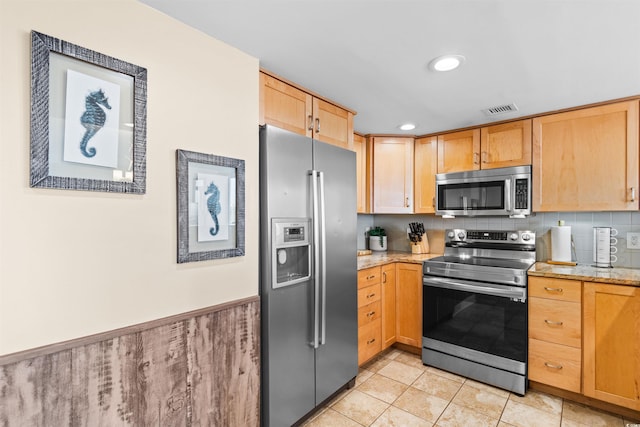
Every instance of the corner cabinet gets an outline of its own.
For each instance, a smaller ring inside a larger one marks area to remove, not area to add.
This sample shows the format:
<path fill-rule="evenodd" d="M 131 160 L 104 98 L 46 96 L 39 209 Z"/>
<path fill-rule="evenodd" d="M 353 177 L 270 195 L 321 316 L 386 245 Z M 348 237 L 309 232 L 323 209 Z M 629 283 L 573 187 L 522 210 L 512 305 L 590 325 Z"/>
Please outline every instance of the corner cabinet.
<path fill-rule="evenodd" d="M 373 137 L 372 147 L 373 155 L 373 213 L 413 213 L 413 168 L 414 142 L 413 138 L 401 137 L 394 138 L 384 137 Z"/>
<path fill-rule="evenodd" d="M 366 138 L 358 134 L 354 134 L 353 139 L 353 145 L 356 156 L 356 178 L 357 200 L 357 213 L 370 213 L 371 185 L 371 178 L 372 170 L 370 149 Z"/>
<path fill-rule="evenodd" d="M 416 138 L 414 145 L 414 182 L 415 186 L 414 195 L 414 213 L 435 213 L 435 177 L 437 173 L 438 161 L 437 163 L 438 142 L 437 137 Z"/>
<path fill-rule="evenodd" d="M 311 94 L 300 88 L 264 72 L 260 72 L 260 124 L 270 124 L 303 135 L 344 148 L 353 149 L 353 117 L 354 113 Z"/>
<path fill-rule="evenodd" d="M 584 395 L 631 409 L 640 410 L 640 287 L 584 282 L 584 319 Z"/>
<path fill-rule="evenodd" d="M 637 210 L 639 206 L 638 199 L 640 142 L 639 137 L 639 100 L 633 100 L 533 118 L 533 210 L 539 212 L 572 211 L 608 211 Z"/>

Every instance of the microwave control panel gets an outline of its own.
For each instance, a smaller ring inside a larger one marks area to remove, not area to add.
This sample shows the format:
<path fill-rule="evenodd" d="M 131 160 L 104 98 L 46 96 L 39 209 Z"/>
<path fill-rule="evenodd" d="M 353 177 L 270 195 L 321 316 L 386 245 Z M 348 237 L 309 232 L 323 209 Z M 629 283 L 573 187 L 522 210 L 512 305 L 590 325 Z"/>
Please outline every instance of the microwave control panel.
<path fill-rule="evenodd" d="M 515 179 L 515 209 L 520 210 L 525 210 L 529 208 L 528 192 L 528 188 L 529 180 L 525 178 L 521 179 Z"/>

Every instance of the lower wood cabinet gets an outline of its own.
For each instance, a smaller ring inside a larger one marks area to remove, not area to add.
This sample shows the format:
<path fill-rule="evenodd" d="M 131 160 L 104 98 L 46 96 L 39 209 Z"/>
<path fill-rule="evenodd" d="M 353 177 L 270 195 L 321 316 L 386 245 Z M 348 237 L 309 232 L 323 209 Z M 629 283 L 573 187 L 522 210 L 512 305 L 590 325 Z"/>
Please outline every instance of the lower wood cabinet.
<path fill-rule="evenodd" d="M 396 288 L 397 284 L 396 275 L 396 263 L 381 266 L 382 274 L 381 288 L 382 290 L 382 349 L 384 350 L 396 342 Z"/>
<path fill-rule="evenodd" d="M 382 296 L 381 283 L 381 268 L 380 266 L 358 271 L 358 289 L 357 293 L 358 307 L 358 363 L 361 365 L 381 351 L 382 335 L 382 319 L 381 300 Z"/>
<path fill-rule="evenodd" d="M 391 263 L 358 271 L 358 357 L 360 366 L 382 351 L 397 342 L 416 347 L 421 349 L 422 333 L 422 265 L 409 263 Z"/>
<path fill-rule="evenodd" d="M 529 277 L 529 379 L 536 382 L 636 411 L 640 410 L 640 287 L 550 278 Z"/>
<path fill-rule="evenodd" d="M 640 410 L 640 287 L 584 282 L 584 374 L 583 393 L 587 396 L 636 410 Z"/>
<path fill-rule="evenodd" d="M 581 389 L 582 339 L 582 320 L 581 291 L 582 283 L 578 281 L 535 277 L 530 277 L 528 282 L 529 294 L 529 379 L 569 391 L 580 393 Z"/>
<path fill-rule="evenodd" d="M 397 280 L 396 293 L 396 341 L 414 347 L 421 348 L 422 344 L 422 265 L 410 263 L 396 263 L 396 275 Z"/>

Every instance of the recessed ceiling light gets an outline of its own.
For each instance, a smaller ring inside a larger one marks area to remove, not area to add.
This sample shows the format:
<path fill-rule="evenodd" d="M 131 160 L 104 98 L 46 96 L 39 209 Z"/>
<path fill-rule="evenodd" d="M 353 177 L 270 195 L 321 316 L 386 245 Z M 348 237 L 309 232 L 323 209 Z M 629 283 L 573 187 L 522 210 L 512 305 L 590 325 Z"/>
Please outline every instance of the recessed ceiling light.
<path fill-rule="evenodd" d="M 436 71 L 450 71 L 456 68 L 460 65 L 465 61 L 465 57 L 461 55 L 445 55 L 436 58 L 432 60 L 429 64 L 430 68 Z"/>
<path fill-rule="evenodd" d="M 399 129 L 404 130 L 411 130 L 415 129 L 416 125 L 411 123 L 406 123 L 399 126 Z"/>

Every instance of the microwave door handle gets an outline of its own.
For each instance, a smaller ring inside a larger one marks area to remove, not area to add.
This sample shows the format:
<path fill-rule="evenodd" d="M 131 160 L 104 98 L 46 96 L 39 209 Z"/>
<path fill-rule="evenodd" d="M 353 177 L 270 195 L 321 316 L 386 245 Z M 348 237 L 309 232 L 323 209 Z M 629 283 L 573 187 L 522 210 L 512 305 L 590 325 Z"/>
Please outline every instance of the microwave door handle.
<path fill-rule="evenodd" d="M 516 298 L 524 301 L 526 297 L 526 291 L 522 288 L 515 289 L 501 286 L 495 287 L 487 285 L 483 285 L 473 282 L 457 279 L 454 281 L 436 277 L 423 277 L 423 284 L 427 286 L 473 293 L 478 293 L 492 296 L 510 298 Z"/>
<path fill-rule="evenodd" d="M 510 178 L 505 181 L 505 207 L 507 212 L 511 212 L 513 211 L 512 204 L 512 196 L 511 191 L 512 185 L 512 179 Z"/>

